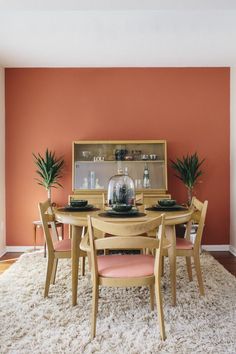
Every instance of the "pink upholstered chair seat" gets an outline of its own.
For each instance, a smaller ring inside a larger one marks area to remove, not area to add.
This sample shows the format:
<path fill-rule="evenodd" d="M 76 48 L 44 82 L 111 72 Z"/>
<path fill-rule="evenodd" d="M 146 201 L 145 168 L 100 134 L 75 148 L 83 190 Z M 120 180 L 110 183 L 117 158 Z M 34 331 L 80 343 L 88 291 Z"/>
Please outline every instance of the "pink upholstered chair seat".
<path fill-rule="evenodd" d="M 189 249 L 193 249 L 193 243 L 191 241 L 184 239 L 186 238 L 181 238 L 177 237 L 176 240 L 176 249 L 182 249 L 186 250 Z"/>
<path fill-rule="evenodd" d="M 118 278 L 123 277 L 127 278 L 134 277 L 141 277 L 153 275 L 154 271 L 154 257 L 150 255 L 108 255 L 104 256 L 97 256 L 98 268 L 98 274 L 103 277 L 111 277 Z"/>
<path fill-rule="evenodd" d="M 55 243 L 54 244 L 54 250 L 60 252 L 71 251 L 71 239 L 66 239 L 59 241 Z"/>

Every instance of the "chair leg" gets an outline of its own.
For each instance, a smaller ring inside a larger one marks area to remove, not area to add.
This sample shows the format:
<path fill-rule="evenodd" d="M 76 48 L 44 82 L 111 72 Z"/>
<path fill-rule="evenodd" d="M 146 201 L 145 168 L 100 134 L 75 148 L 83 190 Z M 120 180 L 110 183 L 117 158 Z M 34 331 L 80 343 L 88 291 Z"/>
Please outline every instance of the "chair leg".
<path fill-rule="evenodd" d="M 186 259 L 187 272 L 188 272 L 189 281 L 192 281 L 193 280 L 192 275 L 192 270 L 191 261 L 191 257 L 187 256 Z"/>
<path fill-rule="evenodd" d="M 86 275 L 85 274 L 85 257 L 82 257 L 82 276 Z"/>
<path fill-rule="evenodd" d="M 53 262 L 53 266 L 51 279 L 50 283 L 53 284 L 55 284 L 56 275 L 58 262 L 58 258 L 55 258 Z"/>
<path fill-rule="evenodd" d="M 175 251 L 174 251 L 169 248 L 168 251 L 169 262 L 170 268 L 170 278 L 171 286 L 172 302 L 172 306 L 176 306 L 176 258 Z"/>
<path fill-rule="evenodd" d="M 44 297 L 48 297 L 50 283 L 52 275 L 53 268 L 54 262 L 54 257 L 52 257 L 48 256 L 48 263 L 47 268 L 46 281 L 45 286 Z"/>
<path fill-rule="evenodd" d="M 158 315 L 159 326 L 160 328 L 161 339 L 164 340 L 166 339 L 165 331 L 164 320 L 163 307 L 162 303 L 161 286 L 160 281 L 158 280 L 155 285 L 155 290 L 156 300 Z"/>
<path fill-rule="evenodd" d="M 164 266 L 165 256 L 162 256 L 161 269 L 161 275 L 163 278 L 164 274 Z"/>
<path fill-rule="evenodd" d="M 194 261 L 197 277 L 200 293 L 203 297 L 204 295 L 204 287 L 202 278 L 202 274 L 201 270 L 200 261 L 199 253 L 195 253 L 194 256 Z"/>
<path fill-rule="evenodd" d="M 99 288 L 97 284 L 93 284 L 92 301 L 92 308 L 91 325 L 91 339 L 94 339 L 96 335 L 96 320 L 98 309 L 98 294 Z"/>
<path fill-rule="evenodd" d="M 44 242 L 44 258 L 46 258 L 46 252 L 47 254 L 46 247 L 46 242 Z"/>
<path fill-rule="evenodd" d="M 152 283 L 150 286 L 150 303 L 151 311 L 155 310 L 154 309 L 154 295 L 155 297 L 154 292 L 154 286 Z"/>

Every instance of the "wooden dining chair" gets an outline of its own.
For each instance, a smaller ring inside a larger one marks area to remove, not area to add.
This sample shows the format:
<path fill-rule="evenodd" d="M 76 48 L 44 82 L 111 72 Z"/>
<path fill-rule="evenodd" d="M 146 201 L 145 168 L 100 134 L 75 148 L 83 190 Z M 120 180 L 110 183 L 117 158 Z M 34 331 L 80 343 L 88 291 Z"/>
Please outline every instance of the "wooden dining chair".
<path fill-rule="evenodd" d="M 40 214 L 40 218 L 42 223 L 44 235 L 48 251 L 48 259 L 46 277 L 45 288 L 44 293 L 44 297 L 48 296 L 50 284 L 55 284 L 56 273 L 57 269 L 58 261 L 59 258 L 71 258 L 71 239 L 64 238 L 63 240 L 59 240 L 57 229 L 55 223 L 55 218 L 51 204 L 49 200 L 38 204 Z M 79 252 L 79 256 L 84 258 L 87 254 L 80 250 Z"/>
<path fill-rule="evenodd" d="M 161 261 L 164 238 L 164 215 L 161 216 L 146 222 L 136 222 L 122 223 L 108 222 L 88 216 L 89 249 L 91 260 L 91 267 L 93 287 L 92 304 L 92 314 L 91 337 L 94 338 L 96 334 L 96 320 L 98 308 L 98 294 L 99 286 L 116 287 L 141 286 L 149 286 L 150 290 L 150 296 L 151 310 L 154 310 L 154 291 L 155 293 L 158 312 L 158 316 L 161 338 L 166 339 L 165 332 L 164 321 L 161 290 Z M 97 255 L 98 251 L 106 249 L 127 249 L 135 249 L 139 249 L 148 248 L 157 250 L 155 256 L 139 254 L 119 255 Z M 95 239 L 94 234 L 95 229 L 111 235 L 115 235 L 107 238 Z M 158 230 L 156 238 L 145 237 L 140 235 L 154 229 Z M 80 248 L 85 249 L 83 245 L 87 241 L 83 239 Z"/>
<path fill-rule="evenodd" d="M 191 257 L 193 257 L 194 263 L 200 294 L 204 296 L 204 287 L 202 277 L 202 273 L 200 263 L 200 251 L 202 236 L 204 228 L 208 204 L 208 201 L 204 201 L 204 203 L 200 202 L 196 197 L 193 197 L 191 203 L 191 207 L 190 207 L 193 211 L 190 221 L 186 223 L 186 229 L 184 238 L 176 237 L 176 257 L 181 256 L 186 258 L 186 263 L 189 281 L 192 281 L 192 272 Z M 198 224 L 196 236 L 194 243 L 190 240 L 191 229 L 193 222 Z M 165 251 L 164 250 L 164 255 L 167 255 Z"/>

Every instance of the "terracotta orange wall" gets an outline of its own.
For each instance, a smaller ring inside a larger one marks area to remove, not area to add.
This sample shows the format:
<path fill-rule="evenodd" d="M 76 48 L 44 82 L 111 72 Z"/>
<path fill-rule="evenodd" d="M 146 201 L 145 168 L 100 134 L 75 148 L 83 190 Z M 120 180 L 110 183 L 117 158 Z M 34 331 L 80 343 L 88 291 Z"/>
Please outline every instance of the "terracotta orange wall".
<path fill-rule="evenodd" d="M 32 152 L 44 152 L 47 147 L 56 151 L 57 155 L 64 155 L 67 164 L 63 181 L 64 189 L 53 190 L 53 199 L 60 204 L 66 204 L 67 195 L 71 193 L 71 142 L 75 140 L 92 139 L 96 140 L 129 139 L 166 139 L 168 143 L 168 156 L 173 159 L 177 156 L 197 151 L 201 158 L 206 158 L 202 180 L 196 191 L 199 199 L 209 199 L 209 210 L 203 244 L 229 244 L 229 90 L 230 72 L 228 68 L 139 68 L 87 69 L 29 69 L 6 69 L 6 169 L 7 245 L 31 245 L 33 241 L 32 228 L 32 220 L 38 219 L 37 202 L 46 199 L 46 191 L 35 182 L 35 168 L 32 157 Z M 173 171 L 169 167 L 169 191 L 180 203 L 186 200 L 186 190 L 173 175 Z"/>

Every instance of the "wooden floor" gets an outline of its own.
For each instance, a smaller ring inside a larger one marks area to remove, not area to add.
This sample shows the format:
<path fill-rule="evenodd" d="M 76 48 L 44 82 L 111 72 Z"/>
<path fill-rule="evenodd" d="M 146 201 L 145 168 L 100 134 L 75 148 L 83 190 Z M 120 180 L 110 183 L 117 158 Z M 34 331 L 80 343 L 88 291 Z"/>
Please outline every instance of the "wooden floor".
<path fill-rule="evenodd" d="M 236 276 L 236 257 L 232 254 L 230 252 L 216 251 L 214 252 L 210 252 L 211 255 L 220 263 L 232 274 L 235 276 Z"/>
<path fill-rule="evenodd" d="M 22 253 L 18 252 L 11 252 L 4 254 L 0 259 L 0 274 L 1 274 L 13 264 L 18 258 Z"/>
<path fill-rule="evenodd" d="M 236 276 L 236 257 L 234 256 L 229 252 L 224 252 L 218 251 L 216 252 L 210 252 L 213 257 L 220 263 L 231 273 L 235 276 Z M 13 264 L 22 253 L 6 253 L 5 255 L 0 258 L 0 274 L 2 273 Z"/>

